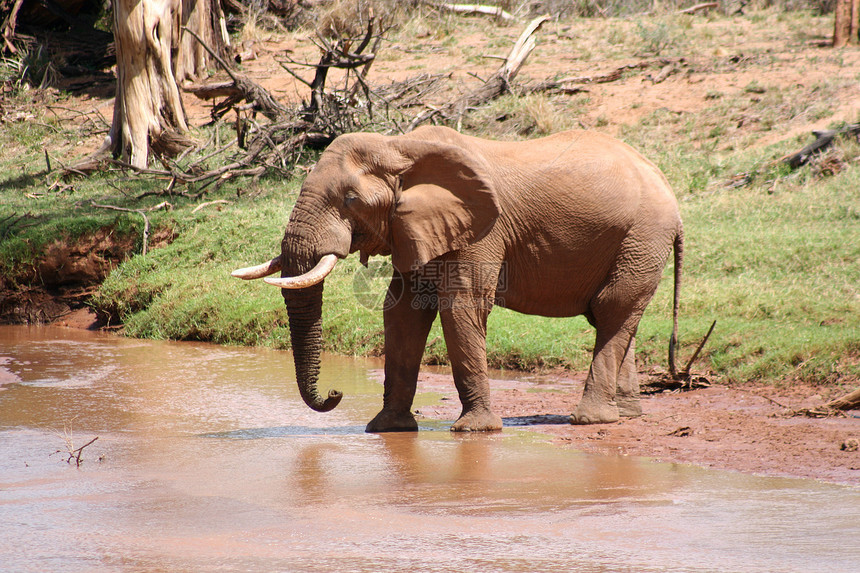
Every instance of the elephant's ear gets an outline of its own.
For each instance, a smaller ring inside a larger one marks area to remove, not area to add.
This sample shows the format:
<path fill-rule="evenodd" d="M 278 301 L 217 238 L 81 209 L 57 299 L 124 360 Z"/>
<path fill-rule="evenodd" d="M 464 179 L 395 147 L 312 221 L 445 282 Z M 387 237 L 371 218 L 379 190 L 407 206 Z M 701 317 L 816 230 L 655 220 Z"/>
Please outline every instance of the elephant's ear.
<path fill-rule="evenodd" d="M 459 147 L 447 143 L 398 137 L 393 144 L 405 159 L 406 168 L 400 174 L 402 185 L 395 207 L 392 223 L 392 263 L 400 272 L 408 272 L 447 252 L 460 249 L 486 236 L 492 228 L 499 214 L 497 198 L 486 169 L 481 160 Z"/>

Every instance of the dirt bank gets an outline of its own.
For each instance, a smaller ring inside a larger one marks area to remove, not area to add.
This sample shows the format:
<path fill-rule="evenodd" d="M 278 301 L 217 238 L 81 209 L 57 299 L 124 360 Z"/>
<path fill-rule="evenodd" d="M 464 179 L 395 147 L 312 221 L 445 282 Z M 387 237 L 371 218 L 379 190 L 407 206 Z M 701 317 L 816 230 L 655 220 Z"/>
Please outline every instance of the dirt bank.
<path fill-rule="evenodd" d="M 126 258 L 133 248 L 136 239 L 132 236 L 120 237 L 109 227 L 71 241 L 61 238 L 48 245 L 31 265 L 26 265 L 11 276 L 0 277 L 0 323 L 11 324 L 40 324 L 51 323 L 84 306 L 94 287 L 102 282 L 113 267 Z"/>
<path fill-rule="evenodd" d="M 31 265 L 26 265 L 7 276 L 0 275 L 0 324 L 48 324 L 66 321 L 88 320 L 87 325 L 94 328 L 99 325 L 89 320 L 87 302 L 112 269 L 128 258 L 135 250 L 139 238 L 133 234 L 120 234 L 110 227 L 106 227 L 72 240 L 65 238 L 59 238 L 45 247 Z M 150 238 L 150 248 L 158 248 L 170 243 L 176 236 L 174 230 L 165 228 L 154 231 Z"/>
<path fill-rule="evenodd" d="M 585 374 L 559 372 L 547 375 L 522 375 L 492 382 L 494 408 L 503 417 L 506 427 L 521 427 L 551 435 L 560 444 L 589 452 L 643 456 L 666 462 L 683 463 L 763 475 L 809 478 L 838 483 L 860 485 L 860 452 L 852 440 L 860 439 L 860 411 L 847 412 L 846 417 L 815 418 L 787 415 L 790 410 L 813 407 L 850 390 L 799 385 L 781 389 L 752 385 L 729 387 L 716 384 L 704 389 L 643 396 L 644 416 L 607 425 L 573 426 L 568 423 L 568 416 L 581 396 Z M 436 405 L 419 408 L 420 415 L 431 419 L 454 420 L 461 410 L 450 374 L 422 373 L 419 380 L 419 391 L 443 393 L 445 397 Z M 648 375 L 641 374 L 643 384 Z"/>

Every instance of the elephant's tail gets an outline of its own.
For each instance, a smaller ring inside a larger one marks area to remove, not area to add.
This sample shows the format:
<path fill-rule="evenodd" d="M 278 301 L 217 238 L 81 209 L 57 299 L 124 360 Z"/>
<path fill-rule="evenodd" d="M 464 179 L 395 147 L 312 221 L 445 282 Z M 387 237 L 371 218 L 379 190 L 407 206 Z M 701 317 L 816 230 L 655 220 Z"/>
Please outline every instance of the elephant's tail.
<path fill-rule="evenodd" d="M 678 322 L 680 302 L 680 295 L 682 278 L 683 256 L 684 249 L 683 230 L 681 226 L 674 240 L 674 283 L 673 306 L 673 322 L 672 333 L 670 339 L 668 353 L 668 362 L 669 374 L 673 379 L 677 378 L 678 374 L 675 362 L 675 355 L 678 338 Z"/>

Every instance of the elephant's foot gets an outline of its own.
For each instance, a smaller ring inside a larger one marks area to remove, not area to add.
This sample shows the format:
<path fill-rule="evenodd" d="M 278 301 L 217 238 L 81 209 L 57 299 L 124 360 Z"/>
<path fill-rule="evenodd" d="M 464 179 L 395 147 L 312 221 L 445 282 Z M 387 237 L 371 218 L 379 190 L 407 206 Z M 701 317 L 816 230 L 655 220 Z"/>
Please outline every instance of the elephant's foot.
<path fill-rule="evenodd" d="M 627 396 L 617 395 L 616 399 L 619 415 L 622 417 L 638 417 L 642 415 L 642 408 L 640 400 L 638 396 Z"/>
<path fill-rule="evenodd" d="M 501 417 L 489 410 L 484 409 L 472 410 L 463 413 L 460 417 L 451 427 L 451 431 L 458 432 L 497 431 L 501 430 L 503 425 Z"/>
<path fill-rule="evenodd" d="M 583 401 L 578 406 L 570 418 L 570 423 L 579 425 L 609 423 L 617 422 L 620 418 L 618 405 L 614 401 L 603 404 L 587 403 Z"/>
<path fill-rule="evenodd" d="M 366 427 L 366 432 L 371 433 L 407 431 L 418 431 L 418 426 L 417 422 L 410 410 L 400 412 L 382 409 Z"/>

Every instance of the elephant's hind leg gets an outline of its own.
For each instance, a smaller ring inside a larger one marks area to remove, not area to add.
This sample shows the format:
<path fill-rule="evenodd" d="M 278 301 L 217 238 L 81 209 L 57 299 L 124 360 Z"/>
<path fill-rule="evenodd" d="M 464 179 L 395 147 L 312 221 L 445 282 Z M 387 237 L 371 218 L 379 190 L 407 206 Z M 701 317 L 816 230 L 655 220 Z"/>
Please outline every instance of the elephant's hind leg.
<path fill-rule="evenodd" d="M 618 421 L 621 416 L 616 398 L 616 390 L 617 378 L 632 335 L 620 328 L 610 336 L 602 336 L 599 328 L 593 359 L 585 384 L 583 396 L 571 417 L 571 424 L 587 424 L 610 423 Z"/>
<path fill-rule="evenodd" d="M 616 400 L 620 416 L 625 417 L 637 417 L 642 415 L 642 409 L 639 396 L 640 390 L 638 380 L 638 376 L 635 359 L 635 337 L 632 337 L 617 377 L 617 383 Z"/>
<path fill-rule="evenodd" d="M 571 417 L 573 424 L 607 423 L 618 421 L 620 416 L 640 415 L 641 409 L 638 400 L 638 383 L 636 378 L 634 338 L 641 318 L 659 283 L 670 247 L 660 236 L 649 242 L 631 233 L 625 242 L 606 284 L 593 298 L 590 305 L 590 320 L 597 332 L 593 358 L 582 399 Z"/>
<path fill-rule="evenodd" d="M 634 387 L 636 373 L 634 355 L 635 350 L 634 337 L 641 317 L 650 295 L 635 298 L 633 303 L 623 297 L 623 289 L 606 289 L 610 296 L 598 296 L 593 303 L 590 320 L 596 329 L 596 338 L 592 361 L 586 381 L 582 399 L 571 417 L 571 424 L 609 423 L 618 421 L 621 415 L 639 415 L 633 412 L 638 405 L 638 384 Z"/>

